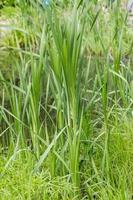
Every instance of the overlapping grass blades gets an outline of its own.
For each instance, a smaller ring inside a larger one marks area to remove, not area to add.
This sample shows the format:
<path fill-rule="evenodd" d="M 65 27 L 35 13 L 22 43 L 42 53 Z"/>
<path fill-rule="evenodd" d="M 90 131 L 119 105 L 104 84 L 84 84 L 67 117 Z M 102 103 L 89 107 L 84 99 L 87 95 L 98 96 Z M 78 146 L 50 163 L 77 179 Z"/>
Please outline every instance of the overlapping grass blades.
<path fill-rule="evenodd" d="M 23 12 L 22 19 L 21 28 L 14 29 L 9 42 L 2 50 L 5 49 L 13 54 L 11 62 L 12 72 L 7 80 L 2 72 L 0 76 L 0 118 L 0 143 L 1 147 L 0 151 L 0 155 L 3 159 L 2 170 L 0 178 L 2 177 L 0 184 L 5 187 L 0 192 L 5 198 L 6 194 L 5 188 L 10 191 L 10 186 L 12 196 L 16 199 L 16 194 L 23 199 L 62 199 L 66 200 L 79 199 L 113 199 L 120 200 L 132 198 L 132 146 L 132 136 L 133 132 L 132 117 L 133 100 L 132 43 L 130 44 L 131 35 L 126 24 L 126 17 L 127 13 L 123 14 L 117 4 L 113 4 L 108 8 L 108 16 L 102 11 L 101 3 L 94 4 L 94 1 L 55 1 L 46 7 L 39 3 L 31 0 L 29 3 L 23 2 L 20 6 Z M 13 188 L 7 183 L 9 179 L 14 186 Z M 40 184 L 40 189 L 35 185 Z M 21 177 L 21 171 L 25 174 Z M 11 197 L 7 192 L 8 199 Z M 26 172 L 28 167 L 28 177 Z M 16 182 L 21 183 L 21 187 Z M 15 181 L 20 177 L 20 180 Z"/>
<path fill-rule="evenodd" d="M 80 139 L 82 119 L 82 115 L 81 94 L 81 86 L 80 82 L 81 78 L 81 62 L 80 64 L 81 59 L 80 54 L 81 56 L 81 46 L 83 38 L 84 24 L 84 19 L 81 24 L 79 18 L 77 9 L 75 5 L 71 14 L 71 21 L 65 21 L 64 19 L 60 20 L 56 14 L 56 11 L 50 12 L 52 11 L 48 9 L 47 16 L 48 25 L 50 29 L 48 47 L 48 51 L 50 59 L 52 82 L 51 84 L 53 89 L 53 94 L 55 99 L 57 110 L 57 118 L 56 116 L 57 128 L 59 130 L 63 128 L 66 123 L 67 125 L 67 135 L 63 137 L 61 142 L 64 147 L 66 138 L 68 140 L 69 148 L 69 153 L 70 171 L 72 178 L 73 183 L 77 186 L 79 186 L 79 155 Z"/>

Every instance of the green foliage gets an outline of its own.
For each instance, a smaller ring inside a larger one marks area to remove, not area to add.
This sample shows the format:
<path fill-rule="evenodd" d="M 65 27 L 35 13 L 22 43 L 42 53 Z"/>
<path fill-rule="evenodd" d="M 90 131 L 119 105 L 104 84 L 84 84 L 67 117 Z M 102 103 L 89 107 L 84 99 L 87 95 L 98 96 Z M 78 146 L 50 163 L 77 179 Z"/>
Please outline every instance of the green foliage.
<path fill-rule="evenodd" d="M 107 8 L 107 13 L 103 10 L 102 1 L 97 1 L 96 5 L 93 1 L 64 1 L 54 2 L 46 7 L 42 7 L 40 2 L 32 1 L 29 3 L 23 2 L 19 2 L 14 9 L 18 9 L 17 22 L 13 28 L 2 41 L 0 48 L 0 54 L 3 55 L 0 61 L 0 153 L 1 160 L 0 165 L 0 199 L 19 199 L 70 200 L 74 199 L 123 200 L 132 199 L 133 178 L 133 125 L 132 121 L 133 105 L 133 94 L 132 83 L 133 78 L 132 65 L 133 63 L 132 58 L 133 54 L 132 49 L 132 31 L 127 24 L 127 14 L 116 4 L 112 4 L 112 7 Z M 5 6 L 2 10 L 2 15 L 10 16 L 10 7 Z"/>
<path fill-rule="evenodd" d="M 12 6 L 18 1 L 14 0 L 1 0 L 0 5 L 1 6 Z"/>

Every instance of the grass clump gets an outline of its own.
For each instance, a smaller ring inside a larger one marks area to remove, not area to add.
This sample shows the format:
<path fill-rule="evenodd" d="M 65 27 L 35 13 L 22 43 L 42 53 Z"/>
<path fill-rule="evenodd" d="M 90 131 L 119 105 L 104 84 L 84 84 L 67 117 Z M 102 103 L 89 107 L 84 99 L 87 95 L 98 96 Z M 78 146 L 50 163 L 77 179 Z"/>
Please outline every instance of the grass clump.
<path fill-rule="evenodd" d="M 129 39 L 131 36 L 131 30 L 127 22 L 127 13 L 116 3 L 107 8 L 107 14 L 103 9 L 103 2 L 99 1 L 95 5 L 94 2 L 79 1 L 61 2 L 51 1 L 46 4 L 31 1 L 26 3 L 22 1 L 17 3 L 17 7 L 21 10 L 20 24 L 12 30 L 8 39 L 1 45 L 0 50 L 3 53 L 7 52 L 11 57 L 10 64 L 6 63 L 10 70 L 9 76 L 1 67 L 0 78 L 0 151 L 1 160 L 0 167 L 1 171 L 0 176 L 0 199 L 58 199 L 70 200 L 75 199 L 123 200 L 132 199 L 133 192 L 132 189 L 133 153 L 132 146 L 133 134 L 132 115 L 133 103 L 132 99 L 133 95 L 132 84 L 133 75 L 132 70 L 132 44 Z M 4 61 L 0 63 L 5 66 Z"/>

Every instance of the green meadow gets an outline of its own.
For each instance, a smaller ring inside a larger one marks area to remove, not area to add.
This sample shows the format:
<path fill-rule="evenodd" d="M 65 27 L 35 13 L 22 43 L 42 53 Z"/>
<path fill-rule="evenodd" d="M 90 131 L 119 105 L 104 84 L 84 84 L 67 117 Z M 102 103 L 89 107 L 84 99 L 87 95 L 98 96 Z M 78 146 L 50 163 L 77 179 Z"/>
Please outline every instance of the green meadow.
<path fill-rule="evenodd" d="M 127 11 L 124 0 L 116 0 L 113 2 L 105 0 L 43 0 L 1 0 L 0 5 L 0 200 L 133 200 L 133 20 L 132 13 Z"/>

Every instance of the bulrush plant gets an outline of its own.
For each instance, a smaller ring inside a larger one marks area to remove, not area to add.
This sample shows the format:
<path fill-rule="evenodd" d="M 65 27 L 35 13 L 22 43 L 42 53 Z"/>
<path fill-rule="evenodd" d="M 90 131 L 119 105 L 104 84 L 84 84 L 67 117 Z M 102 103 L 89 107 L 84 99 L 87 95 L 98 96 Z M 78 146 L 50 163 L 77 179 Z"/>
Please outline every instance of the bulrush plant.
<path fill-rule="evenodd" d="M 86 1 L 81 0 L 69 1 L 35 1 L 31 0 L 27 2 L 23 1 L 17 4 L 22 11 L 22 15 L 20 28 L 13 28 L 10 41 L 4 44 L 0 49 L 2 51 L 10 52 L 12 56 L 10 62 L 11 73 L 7 77 L 0 68 L 0 169 L 0 199 L 26 199 L 81 200 L 85 199 L 114 200 L 132 199 L 133 178 L 133 141 L 133 125 L 132 121 L 133 113 L 133 87 L 132 52 L 132 42 L 130 40 L 132 34 L 125 30 L 128 28 L 123 20 L 126 20 L 125 16 L 118 7 L 117 2 L 108 7 L 108 17 L 103 13 L 101 7 L 102 1 Z"/>
<path fill-rule="evenodd" d="M 42 83 L 44 74 L 44 70 L 45 66 L 44 67 L 45 61 L 45 45 L 46 41 L 45 34 L 45 24 L 42 29 L 42 33 L 40 37 L 39 55 L 39 59 L 35 58 L 31 52 L 31 83 L 30 100 L 29 107 L 30 121 L 31 135 L 33 146 L 37 156 L 38 159 L 40 154 L 39 147 L 39 141 L 38 136 L 40 136 L 41 132 L 41 124 L 40 117 L 41 107 L 42 89 Z"/>
<path fill-rule="evenodd" d="M 40 117 L 40 112 L 42 93 L 42 84 L 45 66 L 45 27 L 43 24 L 42 30 L 39 36 L 36 36 L 36 34 L 32 35 L 31 34 L 29 38 L 29 33 L 19 30 L 24 38 L 23 44 L 24 46 L 22 51 L 19 41 L 19 35 L 17 34 L 17 30 L 14 29 L 14 37 L 12 37 L 12 42 L 13 46 L 10 48 L 16 53 L 16 58 L 14 58 L 14 69 L 12 66 L 12 72 L 10 75 L 10 80 L 6 80 L 1 73 L 1 79 L 3 90 L 5 93 L 8 105 L 8 109 L 4 102 L 1 107 L 1 112 L 4 120 L 10 128 L 11 126 L 9 137 L 11 143 L 13 144 L 14 139 L 18 137 L 18 144 L 19 148 L 26 147 L 28 143 L 32 146 L 32 150 L 38 159 L 40 154 L 39 141 L 38 137 L 42 132 L 42 123 Z M 34 51 L 33 47 L 36 43 L 37 47 Z M 13 138 L 10 137 L 12 134 Z"/>
<path fill-rule="evenodd" d="M 56 118 L 57 130 L 59 130 L 66 126 L 66 129 L 60 138 L 60 142 L 62 150 L 61 154 L 64 155 L 66 152 L 69 157 L 63 157 L 63 159 L 67 159 L 67 163 L 69 167 L 69 171 L 71 175 L 71 179 L 73 184 L 77 187 L 79 187 L 80 183 L 79 165 L 80 149 L 80 141 L 82 122 L 82 116 L 83 108 L 81 104 L 81 61 L 81 46 L 83 38 L 84 24 L 84 18 L 81 24 L 81 19 L 79 18 L 79 14 L 75 4 L 73 9 L 71 13 L 70 19 L 66 19 L 60 20 L 57 14 L 55 9 L 52 13 L 50 8 L 47 13 L 47 19 L 49 28 L 49 32 L 48 53 L 50 58 L 51 78 L 51 86 L 55 102 L 56 110 Z M 66 142 L 68 147 L 65 151 L 66 146 Z"/>

